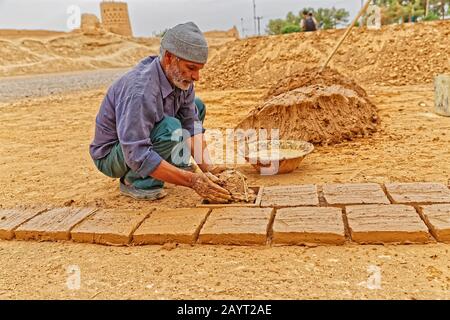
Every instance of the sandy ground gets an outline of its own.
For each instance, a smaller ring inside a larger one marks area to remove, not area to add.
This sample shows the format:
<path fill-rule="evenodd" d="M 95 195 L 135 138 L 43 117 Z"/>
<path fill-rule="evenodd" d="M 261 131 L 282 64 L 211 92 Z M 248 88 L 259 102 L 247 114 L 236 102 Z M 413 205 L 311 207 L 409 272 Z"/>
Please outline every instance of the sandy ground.
<path fill-rule="evenodd" d="M 449 245 L 441 245 L 385 247 L 381 246 L 324 247 L 310 248 L 295 247 L 273 248 L 198 247 L 183 246 L 169 251 L 160 247 L 119 248 L 67 243 L 0 242 L 0 299 L 171 299 L 415 299 L 450 299 L 450 271 L 448 263 Z"/>
<path fill-rule="evenodd" d="M 304 248 L 300 247 L 257 248 L 182 246 L 170 251 L 158 246 L 127 248 L 119 248 L 63 243 L 4 242 L 0 241 L 0 298 L 14 299 L 27 298 L 117 298 L 121 299 L 134 298 L 170 299 L 175 298 L 211 299 L 280 298 L 292 299 L 307 298 L 398 298 L 402 299 L 437 298 L 450 299 L 450 278 L 449 245 L 403 246 L 355 246 Z M 88 146 L 93 136 L 94 120 L 105 89 L 34 98 L 0 104 L 0 181 L 0 207 L 33 204 L 87 206 L 114 208 L 191 207 L 201 200 L 192 190 L 167 185 L 169 196 L 156 203 L 137 202 L 119 195 L 118 183 L 98 173 L 88 155 Z M 318 147 L 293 174 L 261 178 L 248 164 L 240 167 L 249 177 L 251 184 L 260 185 L 343 182 L 437 181 L 446 183 L 450 177 L 450 118 L 440 117 L 431 112 L 434 99 L 431 84 L 399 87 L 365 87 L 378 109 L 382 122 L 379 132 L 369 139 L 361 139 L 334 146 Z M 202 91 L 198 93 L 208 105 L 206 128 L 231 128 L 262 100 L 265 90 L 232 90 L 228 91 Z M 75 264 L 81 269 L 81 289 L 73 291 L 67 289 L 67 267 Z M 374 266 L 380 268 L 381 286 L 371 286 L 380 278 L 373 273 Z"/>
<path fill-rule="evenodd" d="M 93 137 L 95 117 L 104 94 L 104 89 L 76 94 L 56 95 L 46 98 L 29 99 L 0 105 L 0 120 L 3 125 L 0 129 L 0 178 L 2 182 L 0 189 L 1 205 L 37 204 L 95 206 L 113 208 L 120 206 L 142 208 L 154 205 L 158 207 L 190 207 L 199 202 L 199 197 L 188 188 L 166 186 L 171 194 L 160 202 L 150 204 L 132 201 L 119 195 L 117 180 L 108 179 L 97 171 L 88 153 L 88 147 Z M 240 167 L 248 176 L 251 184 L 267 185 L 306 183 L 357 182 L 389 182 L 434 181 L 447 183 L 450 176 L 449 148 L 450 134 L 450 118 L 438 116 L 431 112 L 433 103 L 433 88 L 429 86 L 405 86 L 369 88 L 368 92 L 379 111 L 382 122 L 379 131 L 370 139 L 361 139 L 333 146 L 317 147 L 315 152 L 306 158 L 299 169 L 292 174 L 267 177 L 258 176 L 249 164 Z M 208 111 L 205 127 L 221 129 L 231 128 L 263 97 L 264 91 L 235 90 L 231 91 L 211 91 L 198 93 L 206 102 Z"/>

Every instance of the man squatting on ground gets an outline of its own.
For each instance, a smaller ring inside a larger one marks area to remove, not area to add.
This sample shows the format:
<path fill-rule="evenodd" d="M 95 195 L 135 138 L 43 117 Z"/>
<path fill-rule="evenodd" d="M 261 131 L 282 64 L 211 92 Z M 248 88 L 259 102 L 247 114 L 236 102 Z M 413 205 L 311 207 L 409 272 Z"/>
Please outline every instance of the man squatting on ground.
<path fill-rule="evenodd" d="M 120 178 L 120 190 L 122 194 L 138 199 L 147 200 L 159 199 L 168 194 L 163 190 L 164 182 L 192 188 L 203 198 L 217 202 L 227 202 L 231 197 L 229 192 L 216 184 L 217 180 L 213 175 L 225 170 L 224 166 L 214 166 L 210 158 L 204 136 L 203 122 L 205 118 L 206 108 L 202 101 L 195 97 L 194 82 L 199 80 L 199 73 L 206 63 L 208 56 L 208 47 L 205 37 L 193 22 L 178 25 L 167 31 L 161 42 L 160 57 L 149 57 L 141 61 L 138 65 L 115 82 L 109 89 L 102 103 L 96 119 L 95 137 L 90 147 L 90 153 L 97 168 L 104 174 L 112 178 Z M 187 170 L 191 153 L 204 173 L 194 173 Z M 194 152 L 194 147 L 202 150 Z M 186 134 L 181 135 L 182 128 Z M 184 149 L 189 152 L 179 152 Z"/>

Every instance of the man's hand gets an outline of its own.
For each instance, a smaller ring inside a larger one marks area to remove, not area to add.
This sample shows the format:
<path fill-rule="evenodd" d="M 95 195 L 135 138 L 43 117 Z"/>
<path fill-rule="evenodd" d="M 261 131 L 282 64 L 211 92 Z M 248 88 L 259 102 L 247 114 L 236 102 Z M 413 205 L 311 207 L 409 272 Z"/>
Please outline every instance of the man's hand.
<path fill-rule="evenodd" d="M 231 200 L 231 196 L 230 192 L 223 188 L 218 185 L 212 181 L 203 173 L 196 173 L 193 175 L 191 188 L 195 191 L 204 199 L 208 200 L 213 203 L 227 203 Z"/>

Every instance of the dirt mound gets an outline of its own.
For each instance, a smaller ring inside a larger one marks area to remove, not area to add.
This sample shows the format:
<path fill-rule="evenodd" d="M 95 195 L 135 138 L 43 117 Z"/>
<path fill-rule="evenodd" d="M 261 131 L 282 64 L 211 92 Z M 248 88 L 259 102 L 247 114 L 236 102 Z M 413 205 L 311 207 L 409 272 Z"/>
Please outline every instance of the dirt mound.
<path fill-rule="evenodd" d="M 315 67 L 317 68 L 311 68 L 304 71 L 295 73 L 278 81 L 276 85 L 272 86 L 267 93 L 266 98 L 267 99 L 298 88 L 316 85 L 330 86 L 334 85 L 338 85 L 344 88 L 355 91 L 360 97 L 368 98 L 366 91 L 353 80 L 344 76 L 335 70 L 327 67 L 323 72 L 319 72 L 321 68 Z"/>
<path fill-rule="evenodd" d="M 159 47 L 159 38 L 148 38 L 147 40 L 127 38 L 112 34 L 98 35 L 87 35 L 80 33 L 68 33 L 66 34 L 47 38 L 28 36 L 21 38 L 0 40 L 0 76 L 7 76 L 56 72 L 63 72 L 79 70 L 89 70 L 103 68 L 128 67 L 150 54 L 157 54 Z"/>
<path fill-rule="evenodd" d="M 67 33 L 44 31 L 10 30 L 0 30 L 0 76 L 13 76 L 18 75 L 87 70 L 106 68 L 118 68 L 131 67 L 147 56 L 159 54 L 160 38 L 138 38 L 126 37 L 106 32 L 97 28 L 95 18 L 84 34 L 80 31 Z M 227 32 L 215 32 L 208 35 L 207 39 L 210 45 L 210 55 L 212 59 L 216 53 L 225 43 L 236 40 L 231 31 Z"/>
<path fill-rule="evenodd" d="M 380 30 L 368 30 L 364 28 L 355 28 L 333 58 L 330 65 L 332 68 L 362 84 L 401 85 L 410 84 L 431 83 L 436 74 L 450 72 L 450 21 L 436 21 L 432 22 L 385 26 Z M 324 30 L 316 32 L 251 38 L 229 42 L 210 60 L 203 73 L 199 87 L 206 89 L 269 88 L 283 79 L 321 65 L 325 60 L 345 30 Z"/>
<path fill-rule="evenodd" d="M 303 140 L 318 144 L 332 144 L 359 137 L 368 136 L 374 132 L 379 122 L 375 106 L 366 98 L 367 94 L 361 95 L 356 91 L 338 84 L 331 85 L 321 84 L 315 84 L 308 86 L 294 89 L 277 95 L 269 99 L 260 106 L 251 111 L 247 118 L 238 124 L 237 128 L 246 129 L 257 129 L 261 128 L 269 130 L 279 129 L 281 139 Z"/>
<path fill-rule="evenodd" d="M 63 35 L 67 33 L 65 32 L 60 31 L 38 30 L 29 30 L 9 29 L 0 29 L 0 38 L 17 38 L 28 37 L 41 38 L 45 38 Z"/>

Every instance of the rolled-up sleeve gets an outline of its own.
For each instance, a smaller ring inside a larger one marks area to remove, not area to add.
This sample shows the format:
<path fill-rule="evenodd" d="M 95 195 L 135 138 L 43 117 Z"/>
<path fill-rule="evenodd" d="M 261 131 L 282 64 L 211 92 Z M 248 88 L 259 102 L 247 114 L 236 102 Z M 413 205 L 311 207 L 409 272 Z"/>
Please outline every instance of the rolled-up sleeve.
<path fill-rule="evenodd" d="M 116 109 L 116 118 L 118 138 L 127 164 L 131 169 L 139 174 L 143 178 L 148 177 L 160 164 L 163 160 L 159 154 L 153 150 L 153 145 L 150 138 L 150 134 L 156 122 L 156 113 L 144 101 L 144 96 L 139 94 L 133 94 L 123 99 L 118 105 Z"/>
<path fill-rule="evenodd" d="M 192 85 L 187 94 L 184 104 L 180 106 L 177 116 L 181 123 L 183 129 L 187 130 L 190 134 L 191 137 L 206 132 L 202 124 L 198 117 L 194 100 L 195 100 L 195 93 Z"/>

